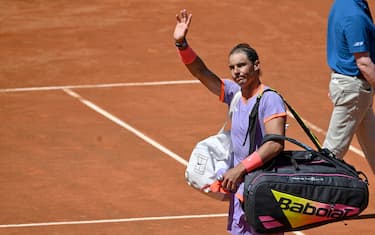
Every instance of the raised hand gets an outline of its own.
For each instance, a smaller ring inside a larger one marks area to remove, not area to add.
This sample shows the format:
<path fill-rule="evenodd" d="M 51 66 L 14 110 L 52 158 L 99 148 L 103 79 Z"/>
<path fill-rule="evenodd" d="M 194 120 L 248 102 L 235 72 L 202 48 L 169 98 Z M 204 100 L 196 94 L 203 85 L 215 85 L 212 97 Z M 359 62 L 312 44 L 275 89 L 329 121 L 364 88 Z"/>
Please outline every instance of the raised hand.
<path fill-rule="evenodd" d="M 176 42 L 180 42 L 183 41 L 187 34 L 190 23 L 191 23 L 192 15 L 190 12 L 189 15 L 186 9 L 182 9 L 179 14 L 176 15 L 177 23 L 174 32 L 174 39 Z"/>

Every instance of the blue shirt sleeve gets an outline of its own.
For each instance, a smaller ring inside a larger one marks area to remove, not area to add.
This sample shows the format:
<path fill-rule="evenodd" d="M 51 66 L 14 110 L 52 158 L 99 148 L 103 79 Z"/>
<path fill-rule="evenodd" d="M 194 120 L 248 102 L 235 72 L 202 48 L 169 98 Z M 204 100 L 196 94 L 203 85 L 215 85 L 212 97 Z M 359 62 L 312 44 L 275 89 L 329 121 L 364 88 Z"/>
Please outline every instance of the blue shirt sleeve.
<path fill-rule="evenodd" d="M 344 25 L 344 33 L 347 40 L 348 46 L 349 51 L 352 53 L 365 52 L 369 51 L 368 38 L 368 31 L 366 27 L 367 22 L 366 21 L 365 17 L 358 15 L 354 15 L 356 16 L 350 16 L 346 17 L 343 23 Z"/>

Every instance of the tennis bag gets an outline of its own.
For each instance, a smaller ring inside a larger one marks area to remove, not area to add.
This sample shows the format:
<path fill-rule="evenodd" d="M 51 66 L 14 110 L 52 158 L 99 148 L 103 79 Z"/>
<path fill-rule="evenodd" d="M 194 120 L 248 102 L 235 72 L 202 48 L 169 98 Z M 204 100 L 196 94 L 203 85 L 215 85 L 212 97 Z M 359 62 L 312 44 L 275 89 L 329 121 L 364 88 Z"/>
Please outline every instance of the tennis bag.
<path fill-rule="evenodd" d="M 342 160 L 337 159 L 333 154 L 326 149 L 316 151 L 304 144 L 292 138 L 276 135 L 266 135 L 262 143 L 271 140 L 286 140 L 303 148 L 305 150 L 284 151 L 263 167 L 245 176 L 244 201 L 244 209 L 247 221 L 260 233 L 283 232 L 307 229 L 325 224 L 350 218 L 358 215 L 368 206 L 369 194 L 367 177 L 352 166 Z"/>

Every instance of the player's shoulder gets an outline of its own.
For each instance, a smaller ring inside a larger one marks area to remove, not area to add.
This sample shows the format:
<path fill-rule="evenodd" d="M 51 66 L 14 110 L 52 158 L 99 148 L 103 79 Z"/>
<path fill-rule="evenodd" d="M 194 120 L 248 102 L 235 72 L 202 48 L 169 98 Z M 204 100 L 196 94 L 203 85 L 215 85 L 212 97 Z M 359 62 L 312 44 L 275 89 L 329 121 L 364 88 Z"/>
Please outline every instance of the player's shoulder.
<path fill-rule="evenodd" d="M 271 87 L 267 86 L 264 86 L 262 94 L 263 97 L 280 97 L 280 96 L 279 92 L 275 89 Z"/>
<path fill-rule="evenodd" d="M 224 84 L 224 89 L 226 93 L 233 93 L 233 94 L 237 92 L 239 89 L 240 91 L 240 86 L 235 82 L 232 80 L 228 79 L 224 79 L 222 80 Z"/>
<path fill-rule="evenodd" d="M 282 97 L 281 96 L 278 91 L 270 87 L 266 86 L 265 86 L 262 94 L 261 101 L 263 103 L 273 104 L 278 103 L 282 103 L 283 101 Z"/>

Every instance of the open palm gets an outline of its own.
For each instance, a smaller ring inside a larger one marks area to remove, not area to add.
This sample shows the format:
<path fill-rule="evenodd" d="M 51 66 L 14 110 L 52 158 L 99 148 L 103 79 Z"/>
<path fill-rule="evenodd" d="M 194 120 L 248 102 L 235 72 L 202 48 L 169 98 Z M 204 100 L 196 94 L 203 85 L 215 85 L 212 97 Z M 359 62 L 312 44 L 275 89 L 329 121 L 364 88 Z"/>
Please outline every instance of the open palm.
<path fill-rule="evenodd" d="M 188 31 L 189 26 L 192 18 L 192 13 L 188 14 L 188 12 L 184 9 L 183 11 L 182 9 L 178 15 L 176 15 L 177 23 L 174 32 L 174 38 L 176 42 L 180 42 L 185 38 Z"/>

